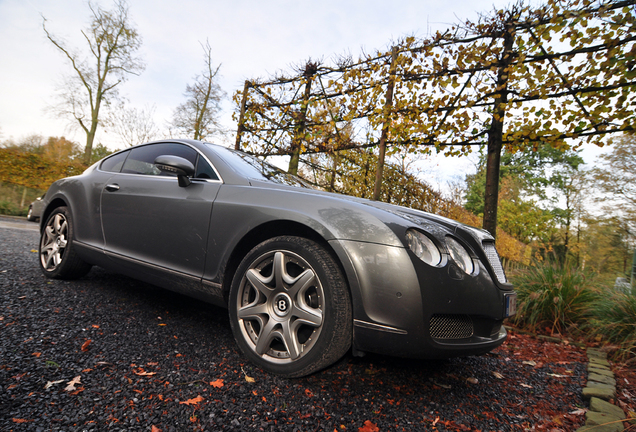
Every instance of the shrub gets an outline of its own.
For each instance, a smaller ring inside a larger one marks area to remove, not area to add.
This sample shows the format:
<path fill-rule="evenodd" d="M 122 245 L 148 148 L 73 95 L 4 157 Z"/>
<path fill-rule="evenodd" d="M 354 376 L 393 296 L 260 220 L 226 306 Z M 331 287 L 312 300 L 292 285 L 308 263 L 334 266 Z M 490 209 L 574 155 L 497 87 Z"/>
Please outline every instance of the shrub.
<path fill-rule="evenodd" d="M 574 266 L 545 263 L 537 263 L 527 269 L 519 272 L 512 280 L 518 295 L 518 304 L 517 313 L 513 320 L 515 324 L 533 331 L 547 327 L 551 332 L 563 334 L 570 326 L 584 323 L 591 315 L 591 306 L 599 298 L 599 292 L 594 274 L 585 272 Z"/>
<path fill-rule="evenodd" d="M 594 316 L 586 327 L 592 336 L 600 336 L 605 341 L 617 346 L 617 358 L 622 360 L 636 356 L 636 296 L 633 292 L 629 293 L 618 292 L 611 289 L 606 289 L 601 297 L 594 305 L 592 311 Z"/>

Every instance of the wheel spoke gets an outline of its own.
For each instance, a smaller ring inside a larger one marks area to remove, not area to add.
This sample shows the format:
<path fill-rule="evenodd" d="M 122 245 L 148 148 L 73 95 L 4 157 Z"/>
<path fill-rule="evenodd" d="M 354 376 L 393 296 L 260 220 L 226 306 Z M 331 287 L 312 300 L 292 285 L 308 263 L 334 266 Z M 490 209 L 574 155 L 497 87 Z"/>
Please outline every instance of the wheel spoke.
<path fill-rule="evenodd" d="M 322 323 L 323 318 L 322 313 L 319 309 L 313 309 L 306 305 L 295 305 L 292 315 L 296 318 L 295 323 L 302 324 L 306 324 L 315 327 L 319 327 Z"/>
<path fill-rule="evenodd" d="M 283 341 L 287 349 L 287 351 L 291 359 L 294 360 L 300 356 L 300 352 L 298 339 L 297 334 L 297 326 L 290 323 L 289 320 L 282 323 L 282 333 Z"/>
<path fill-rule="evenodd" d="M 270 319 L 265 325 L 261 327 L 261 331 L 258 337 L 257 342 L 255 347 L 255 351 L 261 356 L 267 353 L 271 345 L 271 343 L 276 336 L 281 333 L 274 331 L 277 323 L 273 320 Z"/>
<path fill-rule="evenodd" d="M 290 282 L 291 287 L 288 290 L 288 294 L 293 298 L 300 294 L 301 295 L 314 282 L 315 276 L 314 272 L 310 269 L 307 269 L 296 278 Z"/>
<path fill-rule="evenodd" d="M 264 322 L 263 317 L 265 316 L 269 316 L 268 311 L 267 304 L 263 303 L 259 304 L 253 303 L 243 307 L 239 309 L 237 314 L 240 319 L 246 320 L 250 320 L 257 319 L 262 326 Z"/>
<path fill-rule="evenodd" d="M 271 283 L 273 279 L 273 275 L 265 279 L 256 269 L 250 269 L 246 274 L 247 279 L 253 288 L 255 289 L 267 299 L 272 295 L 272 289 L 266 285 Z"/>

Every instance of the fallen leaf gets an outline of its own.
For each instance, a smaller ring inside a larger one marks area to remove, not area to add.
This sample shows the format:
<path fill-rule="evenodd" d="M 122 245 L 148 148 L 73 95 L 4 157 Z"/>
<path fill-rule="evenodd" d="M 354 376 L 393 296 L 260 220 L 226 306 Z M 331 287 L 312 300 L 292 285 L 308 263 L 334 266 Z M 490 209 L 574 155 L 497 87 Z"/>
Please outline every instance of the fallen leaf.
<path fill-rule="evenodd" d="M 581 408 L 570 412 L 570 414 L 575 415 L 582 415 L 586 413 L 587 411 L 587 409 Z"/>
<path fill-rule="evenodd" d="M 466 381 L 471 384 L 477 384 L 479 383 L 478 379 L 471 377 L 472 378 L 467 378 Z"/>
<path fill-rule="evenodd" d="M 255 379 L 251 377 L 248 376 L 245 372 L 242 366 L 241 367 L 241 371 L 243 372 L 246 381 L 251 383 L 255 382 Z"/>
<path fill-rule="evenodd" d="M 218 379 L 210 383 L 210 385 L 216 388 L 220 388 L 224 386 L 223 380 L 222 379 Z"/>
<path fill-rule="evenodd" d="M 521 363 L 527 365 L 532 366 L 536 366 L 537 363 L 535 361 L 529 360 L 531 361 L 524 361 Z"/>
<path fill-rule="evenodd" d="M 81 347 L 81 351 L 84 352 L 88 351 L 88 348 L 90 344 L 92 341 L 89 339 L 83 343 Z"/>
<path fill-rule="evenodd" d="M 76 376 L 73 380 L 69 381 L 67 387 L 66 386 L 64 390 L 70 392 L 76 390 L 75 385 L 80 384 L 81 376 Z"/>
<path fill-rule="evenodd" d="M 562 378 L 566 377 L 566 375 L 556 374 L 549 373 L 546 375 L 558 378 Z"/>
<path fill-rule="evenodd" d="M 54 385 L 64 382 L 64 380 L 60 380 L 56 381 L 52 381 L 54 382 L 48 381 L 44 388 L 47 389 Z"/>
<path fill-rule="evenodd" d="M 199 403 L 200 402 L 204 401 L 204 400 L 200 395 L 195 398 L 190 399 L 185 401 L 180 402 L 180 404 L 193 405 L 195 405 Z"/>
<path fill-rule="evenodd" d="M 93 324 L 92 327 L 97 329 L 101 327 L 98 325 Z"/>
<path fill-rule="evenodd" d="M 162 432 L 162 430 L 157 427 L 153 425 L 152 424 L 151 431 L 152 432 Z"/>
<path fill-rule="evenodd" d="M 35 253 L 38 253 L 38 250 L 33 249 L 29 252 Z"/>
<path fill-rule="evenodd" d="M 15 423 L 27 423 L 35 421 L 33 420 L 22 419 L 16 418 L 12 418 L 12 421 Z"/>
<path fill-rule="evenodd" d="M 142 368 L 137 369 L 139 370 L 133 370 L 133 372 L 135 375 L 142 376 L 151 376 L 156 375 L 156 372 L 147 372 Z"/>
<path fill-rule="evenodd" d="M 364 421 L 364 426 L 360 427 L 357 432 L 379 432 L 379 429 L 376 424 L 375 424 L 368 420 Z"/>
<path fill-rule="evenodd" d="M 453 387 L 449 385 L 441 384 L 431 379 L 431 383 L 432 381 L 434 385 L 435 385 L 445 389 L 450 389 Z"/>
<path fill-rule="evenodd" d="M 42 353 L 40 352 L 36 352 L 31 354 L 37 357 L 35 358 L 39 358 L 40 357 Z"/>
<path fill-rule="evenodd" d="M 522 383 L 520 385 L 525 388 L 533 388 L 532 386 Z"/>
<path fill-rule="evenodd" d="M 495 371 L 492 372 L 492 373 L 495 378 L 499 379 L 503 379 L 505 377 L 502 374 Z"/>

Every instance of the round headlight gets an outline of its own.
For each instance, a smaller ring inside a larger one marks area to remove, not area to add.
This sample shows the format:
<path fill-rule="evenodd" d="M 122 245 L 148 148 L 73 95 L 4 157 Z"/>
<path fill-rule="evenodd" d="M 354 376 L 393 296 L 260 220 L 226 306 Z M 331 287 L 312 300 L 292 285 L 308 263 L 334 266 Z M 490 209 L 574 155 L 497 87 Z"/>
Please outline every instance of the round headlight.
<path fill-rule="evenodd" d="M 422 233 L 412 229 L 406 231 L 406 238 L 409 249 L 420 259 L 431 266 L 437 266 L 441 261 L 441 254 L 439 250 L 432 240 Z"/>
<path fill-rule="evenodd" d="M 474 266 L 472 258 L 468 252 L 461 244 L 451 237 L 447 237 L 446 241 L 450 254 L 452 258 L 455 262 L 464 272 L 468 274 L 472 274 L 474 270 Z"/>

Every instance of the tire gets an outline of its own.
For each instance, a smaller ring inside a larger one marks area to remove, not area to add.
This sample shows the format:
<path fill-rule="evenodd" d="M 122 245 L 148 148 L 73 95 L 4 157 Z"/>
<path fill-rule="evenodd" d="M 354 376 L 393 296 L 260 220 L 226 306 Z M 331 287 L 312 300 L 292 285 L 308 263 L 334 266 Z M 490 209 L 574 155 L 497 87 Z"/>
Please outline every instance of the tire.
<path fill-rule="evenodd" d="M 74 233 L 73 220 L 70 212 L 67 207 L 62 206 L 55 209 L 49 216 L 41 232 L 41 236 L 39 250 L 39 258 L 40 267 L 44 275 L 50 278 L 57 279 L 77 279 L 87 274 L 91 270 L 91 265 L 85 262 L 77 256 L 74 247 Z"/>
<path fill-rule="evenodd" d="M 28 221 L 32 221 L 32 222 L 37 220 L 38 219 L 37 217 L 33 217 L 33 211 L 32 206 L 29 206 L 28 212 L 26 217 Z"/>
<path fill-rule="evenodd" d="M 352 308 L 347 284 L 338 264 L 326 249 L 314 241 L 300 237 L 280 236 L 266 241 L 258 245 L 248 253 L 239 266 L 232 282 L 229 299 L 229 312 L 232 331 L 239 347 L 251 361 L 266 371 L 289 378 L 305 376 L 331 365 L 343 356 L 351 346 L 352 334 Z"/>

